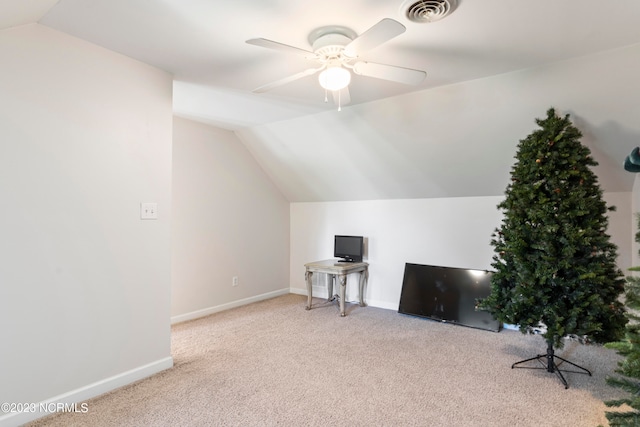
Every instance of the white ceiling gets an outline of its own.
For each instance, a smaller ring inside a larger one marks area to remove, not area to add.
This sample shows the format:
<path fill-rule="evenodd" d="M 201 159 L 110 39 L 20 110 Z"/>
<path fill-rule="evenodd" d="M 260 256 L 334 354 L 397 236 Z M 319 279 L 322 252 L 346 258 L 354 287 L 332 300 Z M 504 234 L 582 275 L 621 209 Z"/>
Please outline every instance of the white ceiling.
<path fill-rule="evenodd" d="M 168 71 L 175 76 L 174 110 L 177 115 L 236 131 L 290 200 L 352 200 L 365 198 L 432 197 L 501 194 L 507 184 L 504 179 L 512 162 L 516 141 L 527 135 L 520 132 L 533 126 L 533 119 L 546 111 L 538 109 L 530 115 L 517 117 L 524 125 L 514 128 L 508 153 L 497 153 L 499 174 L 492 177 L 483 191 L 481 176 L 472 176 L 474 190 L 462 191 L 463 183 L 448 187 L 443 182 L 453 176 L 417 174 L 395 184 L 404 191 L 365 192 L 357 195 L 337 189 L 326 194 L 292 183 L 305 172 L 279 162 L 278 148 L 260 126 L 278 126 L 279 122 L 313 115 L 319 120 L 335 120 L 335 105 L 324 102 L 324 92 L 313 75 L 259 95 L 251 90 L 315 65 L 302 57 L 246 44 L 247 39 L 263 37 L 310 51 L 308 36 L 316 28 L 328 25 L 347 26 L 359 35 L 385 17 L 394 19 L 406 26 L 406 32 L 362 55 L 363 60 L 425 70 L 428 78 L 416 87 L 355 75 L 350 88 L 352 105 L 343 109 L 343 120 L 366 120 L 367 111 L 378 108 L 377 100 L 394 103 L 393 98 L 414 93 L 437 100 L 453 85 L 524 70 L 534 70 L 573 59 L 640 43 L 640 3 L 636 0 L 547 0 L 525 1 L 503 0 L 461 0 L 451 15 L 434 23 L 414 23 L 405 18 L 405 0 L 325 0 L 321 1 L 281 0 L 0 0 L 0 29 L 34 21 Z M 593 132 L 592 149 L 608 163 L 622 162 L 632 136 L 640 135 L 640 129 L 625 129 L 626 144 L 612 148 L 606 134 L 598 134 L 599 125 L 616 119 L 581 111 L 582 103 L 567 101 L 562 110 L 578 115 Z M 389 177 L 407 175 L 406 164 L 386 165 L 382 154 L 377 169 L 360 171 L 363 182 L 379 182 L 378 174 Z M 447 149 L 420 144 L 420 152 L 412 153 L 412 137 L 406 127 L 404 142 L 393 149 L 406 158 L 421 158 Z M 631 178 L 620 175 L 606 181 L 608 191 L 630 191 Z M 457 137 L 440 129 L 436 132 L 454 153 L 465 149 Z M 309 163 L 306 170 L 321 180 L 327 165 Z M 444 107 L 443 113 L 466 108 L 462 105 Z M 471 126 L 499 126 L 480 121 L 467 123 Z M 413 138 L 424 140 L 424 129 L 419 128 Z M 455 126 L 442 116 L 443 129 Z M 413 181 L 426 180 L 412 191 Z M 341 181 L 353 181 L 346 171 Z M 341 138 L 348 142 L 350 136 L 342 132 Z M 635 86 L 626 92 L 637 93 Z M 489 145 L 484 151 L 497 150 Z M 290 137 L 300 139 L 303 133 Z"/>

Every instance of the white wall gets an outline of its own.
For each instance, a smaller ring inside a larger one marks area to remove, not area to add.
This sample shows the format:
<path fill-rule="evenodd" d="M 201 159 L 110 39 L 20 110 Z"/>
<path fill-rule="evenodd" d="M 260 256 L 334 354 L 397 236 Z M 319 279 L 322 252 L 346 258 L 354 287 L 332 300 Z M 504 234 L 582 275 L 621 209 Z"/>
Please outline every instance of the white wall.
<path fill-rule="evenodd" d="M 232 132 L 176 117 L 174 123 L 173 177 L 172 282 L 172 321 L 181 321 L 200 316 L 239 304 L 288 292 L 289 286 L 289 203 L 262 170 L 250 153 Z M 238 286 L 232 287 L 232 276 L 238 276 Z"/>
<path fill-rule="evenodd" d="M 0 237 L 0 325 L 0 402 L 78 401 L 171 366 L 169 309 L 170 293 L 171 140 L 172 119 L 171 76 L 159 70 L 40 25 L 33 24 L 0 31 Z M 158 202 L 159 220 L 141 222 L 139 203 Z M 39 414 L 0 414 L 0 425 L 12 425 Z"/>
<path fill-rule="evenodd" d="M 365 302 L 369 305 L 397 310 L 400 298 L 405 262 L 476 269 L 491 269 L 493 248 L 490 244 L 492 232 L 499 226 L 502 217 L 497 207 L 503 196 L 489 197 L 422 199 L 338 202 L 291 203 L 291 292 L 306 294 L 306 287 L 304 279 L 304 264 L 311 261 L 333 258 L 333 236 L 337 234 L 362 235 L 366 237 L 365 260 L 370 263 L 368 286 L 365 293 Z M 608 204 L 616 204 L 618 211 L 610 214 L 609 234 L 619 247 L 621 269 L 629 266 L 631 244 L 630 211 L 630 193 L 613 193 L 604 196 Z M 314 295 L 326 297 L 326 278 L 321 275 L 314 275 Z M 357 284 L 355 275 L 349 278 L 347 289 L 347 299 L 355 302 L 357 298 Z"/>
<path fill-rule="evenodd" d="M 304 264 L 311 261 L 333 258 L 333 238 L 334 234 L 362 235 L 366 237 L 365 261 L 370 262 L 368 286 L 365 295 L 365 302 L 374 306 L 397 309 L 400 297 L 404 267 L 407 262 L 455 267 L 489 269 L 493 250 L 489 244 L 493 230 L 498 226 L 501 217 L 496 207 L 502 197 L 419 199 L 315 203 L 291 203 L 291 286 L 294 292 L 306 293 L 304 278 Z M 350 278 L 347 290 L 347 299 L 355 300 L 357 295 L 355 278 Z"/>

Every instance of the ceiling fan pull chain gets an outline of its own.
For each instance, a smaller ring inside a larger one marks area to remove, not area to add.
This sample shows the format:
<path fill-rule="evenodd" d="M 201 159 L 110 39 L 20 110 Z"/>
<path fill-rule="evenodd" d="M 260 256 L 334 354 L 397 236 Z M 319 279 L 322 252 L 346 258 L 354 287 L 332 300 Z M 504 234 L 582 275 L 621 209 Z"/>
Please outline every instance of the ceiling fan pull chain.
<path fill-rule="evenodd" d="M 341 111 L 341 94 L 342 90 L 338 91 L 338 111 Z"/>
<path fill-rule="evenodd" d="M 325 89 L 325 97 L 324 102 L 327 103 L 328 101 L 328 91 L 329 90 Z"/>

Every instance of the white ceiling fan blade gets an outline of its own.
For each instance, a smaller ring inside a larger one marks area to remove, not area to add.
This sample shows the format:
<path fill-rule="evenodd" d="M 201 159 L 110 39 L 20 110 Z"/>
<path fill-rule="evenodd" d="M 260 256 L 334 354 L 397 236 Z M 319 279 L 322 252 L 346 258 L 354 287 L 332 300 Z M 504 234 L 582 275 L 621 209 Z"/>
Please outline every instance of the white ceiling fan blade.
<path fill-rule="evenodd" d="M 426 76 L 426 72 L 424 71 L 400 67 L 363 61 L 359 61 L 353 65 L 353 70 L 356 74 L 366 76 L 412 85 L 417 85 L 421 83 Z"/>
<path fill-rule="evenodd" d="M 403 33 L 406 29 L 404 25 L 392 19 L 385 18 L 366 31 L 347 45 L 344 50 L 344 54 L 352 58 L 358 57 L 358 54 L 372 49 Z"/>
<path fill-rule="evenodd" d="M 331 91 L 332 95 L 334 104 L 340 107 L 341 106 L 348 105 L 351 101 L 350 94 L 348 86 L 338 91 Z"/>
<path fill-rule="evenodd" d="M 252 39 L 246 40 L 246 43 L 257 46 L 271 49 L 280 51 L 285 53 L 294 54 L 300 55 L 308 59 L 314 59 L 318 56 L 316 54 L 310 51 L 267 39 L 261 38 Z"/>
<path fill-rule="evenodd" d="M 264 85 L 257 88 L 252 91 L 258 93 L 263 93 L 272 89 L 279 86 L 286 84 L 299 79 L 313 74 L 323 69 L 325 66 L 317 68 L 310 68 L 301 72 L 292 75 L 287 77 Z"/>

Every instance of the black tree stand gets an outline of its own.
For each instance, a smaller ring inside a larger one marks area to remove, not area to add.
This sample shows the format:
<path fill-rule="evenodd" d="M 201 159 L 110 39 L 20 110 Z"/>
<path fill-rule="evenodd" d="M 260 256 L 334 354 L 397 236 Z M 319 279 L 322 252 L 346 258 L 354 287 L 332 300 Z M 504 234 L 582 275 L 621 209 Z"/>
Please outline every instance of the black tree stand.
<path fill-rule="evenodd" d="M 527 359 L 517 362 L 512 365 L 512 368 L 537 369 L 545 369 L 550 373 L 555 373 L 564 385 L 566 390 L 569 387 L 567 382 L 562 373 L 562 372 L 587 374 L 592 377 L 591 372 L 587 369 L 571 362 L 561 357 L 554 355 L 554 351 L 552 342 L 548 342 L 547 353 L 538 355 L 535 357 Z M 516 366 L 536 359 L 543 367 L 536 367 Z M 563 363 L 566 363 L 581 370 L 580 371 L 570 370 L 565 370 L 561 371 L 558 366 Z M 560 364 L 555 362 L 556 358 L 560 360 Z"/>

